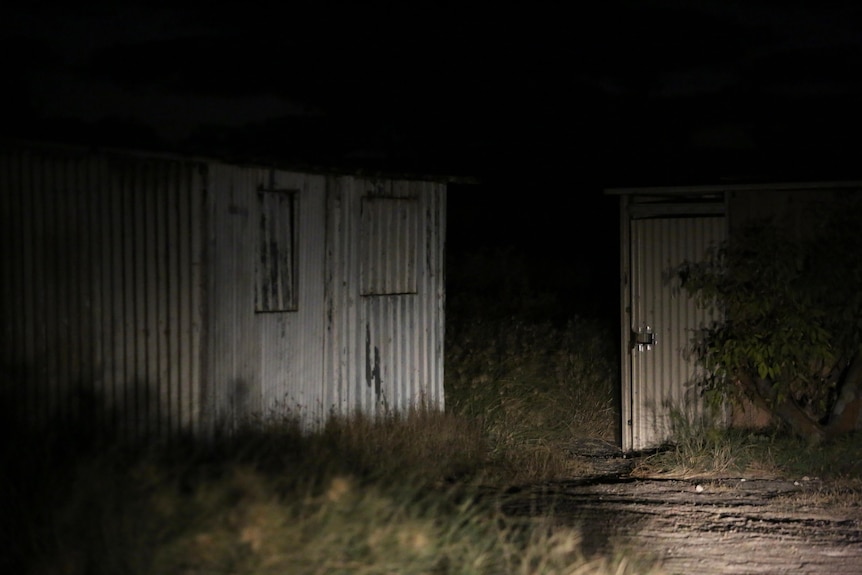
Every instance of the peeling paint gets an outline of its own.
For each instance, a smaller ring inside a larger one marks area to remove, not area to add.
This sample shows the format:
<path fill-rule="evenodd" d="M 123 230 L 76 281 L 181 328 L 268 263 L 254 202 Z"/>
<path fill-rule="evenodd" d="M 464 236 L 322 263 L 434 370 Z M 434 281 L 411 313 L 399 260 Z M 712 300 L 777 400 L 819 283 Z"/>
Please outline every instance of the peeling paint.
<path fill-rule="evenodd" d="M 366 370 L 366 386 L 374 389 L 375 397 L 379 402 L 381 398 L 382 383 L 381 376 L 381 365 L 380 352 L 378 346 L 373 346 L 373 362 L 372 357 L 371 335 L 370 326 L 366 323 L 366 344 L 365 348 Z"/>

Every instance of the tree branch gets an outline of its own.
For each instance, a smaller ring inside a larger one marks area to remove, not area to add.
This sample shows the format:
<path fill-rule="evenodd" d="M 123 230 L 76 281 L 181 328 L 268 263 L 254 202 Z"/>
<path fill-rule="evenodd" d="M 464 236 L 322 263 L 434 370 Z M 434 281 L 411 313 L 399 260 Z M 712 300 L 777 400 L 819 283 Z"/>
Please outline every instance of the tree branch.
<path fill-rule="evenodd" d="M 834 436 L 855 430 L 862 411 L 862 354 L 858 349 L 844 373 L 843 381 L 840 386 L 838 396 L 832 407 L 826 429 L 829 436 Z"/>
<path fill-rule="evenodd" d="M 765 409 L 774 414 L 797 435 L 816 443 L 826 438 L 826 431 L 815 421 L 789 396 L 779 397 L 774 383 L 766 379 L 758 378 L 753 378 L 747 374 L 739 374 L 737 378 L 739 383 L 748 394 L 756 405 Z"/>

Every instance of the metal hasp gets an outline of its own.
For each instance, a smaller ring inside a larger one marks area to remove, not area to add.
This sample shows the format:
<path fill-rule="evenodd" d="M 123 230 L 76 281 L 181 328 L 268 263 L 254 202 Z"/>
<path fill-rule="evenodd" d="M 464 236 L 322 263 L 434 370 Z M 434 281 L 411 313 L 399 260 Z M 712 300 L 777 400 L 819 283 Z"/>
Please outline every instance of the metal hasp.
<path fill-rule="evenodd" d="M 656 336 L 651 326 L 642 324 L 637 330 L 632 332 L 633 338 L 633 342 L 637 347 L 639 352 L 647 351 L 651 351 L 656 343 Z"/>

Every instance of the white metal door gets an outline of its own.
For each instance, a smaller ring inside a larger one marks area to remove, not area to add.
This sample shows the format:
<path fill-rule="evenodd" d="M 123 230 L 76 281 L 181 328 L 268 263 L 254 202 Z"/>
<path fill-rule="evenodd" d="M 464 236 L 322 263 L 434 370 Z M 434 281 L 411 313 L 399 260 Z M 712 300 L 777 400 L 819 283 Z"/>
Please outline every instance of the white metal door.
<path fill-rule="evenodd" d="M 698 388 L 694 384 L 696 365 L 685 353 L 694 331 L 712 319 L 681 290 L 672 270 L 684 260 L 701 260 L 710 246 L 725 239 L 725 218 L 721 216 L 700 217 L 663 217 L 629 220 L 629 301 L 627 307 L 627 317 L 631 334 L 627 352 L 622 395 L 623 451 L 637 451 L 659 446 L 670 438 L 670 415 L 675 408 L 690 414 L 699 414 L 702 409 Z"/>

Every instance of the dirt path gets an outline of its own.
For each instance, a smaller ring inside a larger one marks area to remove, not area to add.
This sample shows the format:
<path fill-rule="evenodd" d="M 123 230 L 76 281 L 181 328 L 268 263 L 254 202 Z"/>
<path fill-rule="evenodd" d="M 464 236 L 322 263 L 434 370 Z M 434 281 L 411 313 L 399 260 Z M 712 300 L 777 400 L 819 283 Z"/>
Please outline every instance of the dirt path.
<path fill-rule="evenodd" d="M 581 527 L 583 534 L 583 549 L 588 554 L 608 552 L 614 545 L 639 550 L 660 561 L 665 573 L 691 575 L 728 574 L 862 574 L 862 507 L 849 505 L 824 507 L 818 493 L 825 488 L 817 480 L 793 481 L 728 479 L 707 481 L 607 477 L 600 479 L 557 483 L 512 490 L 501 498 L 501 510 L 511 516 L 551 514 L 563 524 Z"/>

